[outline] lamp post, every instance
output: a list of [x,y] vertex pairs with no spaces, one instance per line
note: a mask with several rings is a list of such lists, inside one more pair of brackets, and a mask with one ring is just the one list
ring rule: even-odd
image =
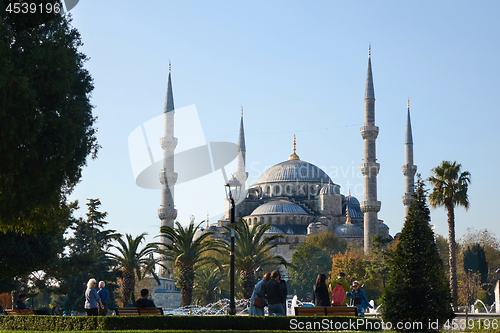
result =
[[229,181],[225,185],[226,197],[229,202],[230,206],[230,228],[231,232],[230,265],[230,302],[228,312],[229,315],[235,315],[236,313],[234,294],[235,257],[235,203],[234,198],[239,198],[242,185],[233,175]]

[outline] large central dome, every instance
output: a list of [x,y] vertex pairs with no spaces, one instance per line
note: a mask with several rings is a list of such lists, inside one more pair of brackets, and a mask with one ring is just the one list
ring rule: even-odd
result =
[[296,159],[292,159],[278,164],[270,168],[261,175],[255,184],[282,182],[315,182],[328,184],[331,180],[329,176],[322,170],[318,167],[310,163]]

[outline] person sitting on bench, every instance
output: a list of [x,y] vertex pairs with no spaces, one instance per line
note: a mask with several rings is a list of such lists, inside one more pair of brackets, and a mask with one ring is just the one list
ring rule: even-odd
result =
[[149,293],[148,290],[149,289],[142,289],[141,292],[140,291],[142,297],[137,300],[136,303],[137,307],[140,308],[152,307],[156,307],[156,306],[152,300],[148,298]]
[[14,309],[19,310],[26,310],[27,308],[27,307],[24,302],[26,299],[26,294],[20,294],[17,301],[16,301],[14,305]]

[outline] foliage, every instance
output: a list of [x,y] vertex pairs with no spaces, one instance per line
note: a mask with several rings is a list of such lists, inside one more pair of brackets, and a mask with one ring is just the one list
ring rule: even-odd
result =
[[495,269],[500,268],[500,241],[496,238],[495,234],[487,229],[479,230],[472,228],[468,228],[465,236],[459,241],[464,248],[472,246],[475,244],[480,244],[484,250],[485,256],[488,263],[489,269],[488,278],[488,282],[492,282],[496,277]]
[[312,292],[312,286],[315,282],[318,274],[323,273],[327,274],[332,267],[332,255],[336,253],[344,253],[347,248],[347,242],[330,232],[321,232],[311,236],[302,244],[298,246],[292,257],[292,268],[290,269],[291,285],[299,299],[303,299],[307,298],[307,294]]
[[352,326],[362,331],[372,331],[379,330],[381,326],[380,319],[363,318],[362,324],[357,317],[340,317],[330,316],[300,317],[272,316],[263,316],[259,317],[253,316],[138,316],[76,317],[47,316],[0,316],[0,329],[17,330],[29,330],[35,327],[40,331],[108,331],[112,330],[119,331],[142,330],[140,331],[177,330],[216,331],[241,331],[245,332],[254,331],[288,331],[293,327],[302,330],[320,330],[319,324],[327,322],[332,331],[352,330]]
[[221,282],[227,277],[216,265],[211,267],[203,267],[198,269],[195,273],[195,279],[193,295],[194,299],[196,300],[198,305],[204,306],[208,304],[213,303],[220,299],[221,291]]
[[111,245],[112,248],[116,249],[119,253],[105,252],[111,264],[115,270],[121,270],[122,282],[122,298],[123,306],[126,306],[128,300],[131,299],[131,294],[134,290],[135,286],[135,276],[139,281],[147,274],[152,274],[159,284],[159,280],[155,272],[155,267],[159,262],[160,258],[154,258],[153,254],[159,249],[157,244],[150,243],[140,250],[138,249],[145,237],[146,233],[144,233],[134,238],[128,234],[125,235],[126,243],[121,236],[116,239],[120,246]]
[[465,273],[474,273],[478,275],[480,279],[481,284],[487,283],[488,277],[488,262],[487,264],[484,248],[479,244],[475,244],[471,247],[468,247],[464,252],[464,269]]
[[448,279],[449,277],[449,247],[448,240],[444,237],[442,235],[436,234],[435,239],[439,255],[442,261],[445,273],[447,277]]
[[[240,219],[239,223],[235,223],[235,269],[239,272],[244,299],[249,299],[253,291],[256,282],[254,272],[257,267],[261,266],[271,265],[276,266],[289,264],[284,258],[278,255],[274,255],[271,250],[279,244],[275,241],[283,236],[277,235],[268,236],[264,234],[271,228],[271,224],[263,224],[260,222],[256,223],[250,228],[248,224],[244,219]],[[230,227],[225,226],[227,232],[222,233],[226,236],[230,236]],[[229,252],[229,244],[227,244],[227,249]]]
[[466,313],[468,312],[470,307],[477,299],[479,294],[482,289],[481,279],[480,275],[474,272],[470,271],[465,273],[464,273],[460,280],[459,279],[458,288],[459,302],[461,305],[465,305]]
[[[79,32],[70,25],[70,16],[38,11],[28,14],[11,14],[3,9],[19,1],[3,0],[0,15],[0,30],[2,34],[0,42],[0,133],[0,227],[2,231],[11,231],[33,233],[48,231],[59,228],[59,212],[63,210],[67,196],[81,178],[81,172],[89,154],[95,159],[98,148],[90,98],[93,87],[91,76],[83,66],[88,57],[77,50],[82,44]],[[41,4],[47,1],[35,0],[31,2]]]
[[66,243],[69,249],[69,253],[61,258],[55,266],[46,270],[49,277],[53,277],[59,282],[57,287],[54,287],[54,293],[58,295],[64,295],[56,304],[61,311],[69,311],[73,310],[84,311],[84,294],[88,280],[94,277],[97,281],[101,280],[106,282],[106,289],[110,292],[111,303],[107,305],[110,309],[115,306],[113,292],[116,287],[116,274],[110,270],[110,263],[105,254],[108,249],[112,240],[116,235],[113,230],[103,230],[107,224],[105,220],[107,213],[102,213],[98,210],[101,204],[100,199],[89,199],[88,205],[87,221],[82,218],[77,219],[73,219],[73,223],[70,228],[74,231],[73,235]]
[[362,252],[353,250],[347,250],[344,254],[340,253],[332,255],[332,268],[330,272],[331,279],[335,279],[339,272],[344,272],[346,276],[345,280],[349,283],[351,283],[355,280],[358,280],[362,285],[366,275],[367,262],[366,257]]
[[443,206],[447,211],[449,238],[449,260],[450,272],[449,276],[452,293],[452,301],[455,308],[457,307],[458,294],[456,256],[455,227],[455,217],[454,210],[455,206],[462,206],[467,210],[469,207],[469,201],[467,193],[471,175],[468,171],[461,172],[461,165],[456,162],[444,161],[438,166],[430,171],[434,174],[428,178],[428,182],[434,186],[432,193],[429,196],[429,204],[434,208]]
[[182,298],[181,306],[191,305],[194,280],[196,269],[210,263],[219,265],[219,262],[213,258],[204,256],[205,252],[212,251],[222,252],[225,245],[222,241],[212,239],[208,237],[214,233],[206,231],[200,235],[197,239],[193,239],[195,235],[203,221],[198,226],[194,227],[194,224],[190,223],[188,227],[184,228],[179,222],[176,222],[176,227],[172,228],[165,226],[161,227],[159,236],[168,240],[168,244],[162,244],[164,248],[158,251],[167,260],[171,263],[172,267],[177,269],[179,274],[178,281],[181,290]]
[[[388,281],[382,297],[383,306],[382,313],[384,321],[393,323],[402,322],[418,322],[425,323],[438,321],[441,325],[454,314],[450,306],[450,293],[439,256],[434,238],[434,234],[429,224],[430,220],[430,212],[426,203],[426,194],[423,183],[419,176],[407,218],[399,238],[399,242],[390,264],[390,272]],[[431,330],[425,324],[423,330]]]

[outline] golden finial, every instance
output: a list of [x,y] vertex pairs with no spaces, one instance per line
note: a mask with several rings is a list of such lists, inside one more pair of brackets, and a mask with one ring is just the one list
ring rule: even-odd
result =
[[294,134],[293,148],[293,152],[290,156],[288,160],[290,161],[295,160],[300,160],[299,156],[296,153],[296,138]]
[[409,99],[408,97],[407,103],[407,107],[409,110]]
[[346,206],[346,224],[351,224],[349,212],[349,208],[347,204]]
[[169,74],[171,71],[171,63],[169,58]]
[[369,45],[369,58],[371,55],[371,42]]
[[329,184],[327,185],[333,185],[330,178],[329,179]]
[[349,196],[351,196],[351,193],[349,188],[348,195]]
[[243,106],[241,106],[241,116],[243,116]]
[[207,224],[206,229],[210,228],[209,227],[209,214],[207,210],[207,215],[206,222]]

